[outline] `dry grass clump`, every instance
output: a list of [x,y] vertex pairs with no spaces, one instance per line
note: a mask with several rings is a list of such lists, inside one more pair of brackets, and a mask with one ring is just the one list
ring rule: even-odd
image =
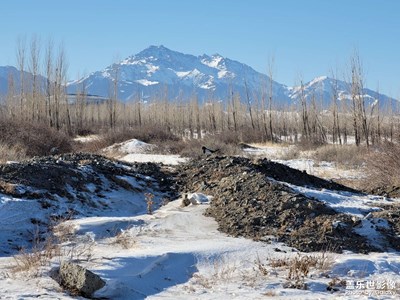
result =
[[0,163],[4,163],[8,161],[23,161],[21,160],[27,159],[26,150],[23,146],[16,144],[18,145],[13,145],[6,143],[4,141],[0,142]]
[[39,276],[41,267],[48,265],[53,257],[60,255],[60,247],[53,235],[52,237],[50,234],[45,240],[41,240],[39,234],[39,230],[37,229],[34,234],[33,239],[33,245],[31,250],[21,249],[19,253],[13,257],[16,264],[11,267],[12,273],[24,272],[29,273],[30,276],[35,277]]
[[[45,124],[39,123],[18,122],[13,120],[0,120],[0,144],[6,145],[5,150],[0,152],[11,158],[12,153],[6,154],[7,147],[16,153],[16,158],[28,156],[26,157],[49,155],[52,151],[55,148],[57,153],[64,153],[72,151],[72,142],[70,137],[63,132],[49,127]],[[5,160],[1,156],[0,160]]]
[[[289,257],[274,259],[269,260],[269,266],[274,269],[278,269],[287,270],[286,282],[285,287],[290,288],[307,289],[307,284],[306,286],[305,280],[313,270],[326,271],[331,267],[334,261],[329,252],[323,252],[319,254],[309,255],[303,255],[299,254],[293,257]],[[258,262],[257,265],[261,266],[260,270],[265,271],[261,274],[269,274],[266,266]]]
[[344,145],[340,146],[336,145],[323,145],[325,146],[318,147],[315,152],[313,156],[316,160],[321,161],[335,162],[340,165],[347,166],[352,166],[354,167],[363,165],[365,162],[365,156],[368,150],[364,147],[358,147],[354,145]]
[[50,266],[51,262],[56,258],[58,262],[65,261],[71,261],[84,260],[89,261],[93,255],[93,248],[95,244],[93,238],[89,235],[77,236],[73,223],[63,220],[53,226],[49,226],[45,232],[40,232],[38,227],[33,234],[32,243],[32,247],[29,249],[23,249],[16,255],[14,257],[15,264],[11,266],[11,272],[14,274],[22,272],[29,277],[35,277],[40,276],[41,272],[45,266]]
[[136,243],[136,241],[129,230],[129,228],[125,230],[120,230],[115,236],[112,241],[112,244],[120,245],[122,248],[126,249],[130,249],[134,247]]
[[220,133],[213,135],[210,134],[201,139],[194,139],[182,141],[179,145],[178,152],[174,153],[179,154],[185,157],[197,158],[203,156],[202,150],[202,146],[205,146],[210,149],[217,150],[216,155],[236,155],[240,153],[239,142],[237,138],[229,134]]
[[144,196],[145,194],[145,198],[147,209],[147,213],[151,215],[153,214],[154,206],[153,208],[154,204],[154,194],[150,193],[145,193]]
[[53,227],[52,232],[52,233],[57,239],[59,243],[62,243],[71,241],[75,238],[76,234],[76,228],[73,223],[67,221],[59,224]]
[[369,178],[368,182],[370,186],[388,187],[393,186],[397,187],[400,186],[400,147],[396,144],[387,142],[378,147],[375,151],[371,151],[367,158],[367,167]]

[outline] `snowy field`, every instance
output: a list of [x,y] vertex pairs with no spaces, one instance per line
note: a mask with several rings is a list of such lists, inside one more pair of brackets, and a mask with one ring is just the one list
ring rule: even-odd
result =
[[156,146],[151,144],[145,143],[136,139],[132,139],[122,143],[115,144],[102,150],[104,153],[115,157],[120,160],[128,162],[145,162],[160,163],[168,165],[177,165],[186,161],[186,159],[177,155],[167,155],[151,153],[156,149]]
[[[273,240],[269,243],[252,241],[248,239],[231,237],[218,231],[218,226],[214,219],[202,215],[213,197],[201,194],[190,194],[191,204],[185,207],[181,207],[182,199],[177,199],[158,207],[153,214],[147,214],[145,202],[138,202],[134,195],[111,190],[105,197],[109,209],[96,213],[89,209],[80,208],[80,217],[60,223],[71,231],[71,236],[62,244],[59,255],[52,258],[37,270],[15,272],[12,268],[17,264],[14,255],[15,249],[7,249],[7,241],[16,233],[21,231],[30,219],[35,218],[39,220],[46,217],[38,201],[0,194],[0,216],[2,251],[0,259],[0,299],[77,299],[61,289],[49,275],[51,269],[59,265],[60,261],[73,257],[78,263],[99,275],[106,281],[106,286],[93,295],[99,299],[321,299],[398,299],[400,282],[400,253],[393,251],[379,253],[359,254],[348,252],[340,254],[327,252],[303,253]],[[386,226],[385,222],[370,217],[369,213],[380,209],[377,204],[397,203],[398,199],[390,199],[368,195],[360,196],[345,192],[326,190],[318,191],[310,188],[288,185],[299,193],[314,197],[338,211],[363,218],[358,232],[379,244],[380,232]],[[146,159],[147,146],[135,141],[117,146],[127,148],[122,158],[128,161],[139,161],[129,156]],[[309,268],[308,272],[297,277],[290,273],[290,266],[304,258],[312,258],[319,262],[317,266]],[[182,158],[171,156],[163,156],[164,161],[173,164],[183,162]],[[136,178],[123,178],[135,186],[144,185]],[[280,161],[295,167],[302,167],[298,161]],[[306,289],[292,288],[304,281]],[[59,199],[60,206],[68,204],[68,199]],[[335,167],[328,164],[317,166],[322,169]],[[310,166],[315,169],[313,162],[309,161]]]

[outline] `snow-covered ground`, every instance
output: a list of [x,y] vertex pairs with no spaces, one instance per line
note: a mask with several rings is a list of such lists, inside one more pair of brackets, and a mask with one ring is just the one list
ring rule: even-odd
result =
[[[337,166],[337,164],[333,162],[322,161],[318,162],[312,158],[312,153],[306,151],[304,152],[298,151],[294,145],[283,146],[278,144],[255,144],[253,148],[247,148],[243,150],[246,155],[258,157],[264,157],[276,162],[287,165],[292,168],[307,172],[308,174],[330,180],[359,180],[365,177],[365,173],[362,168],[356,169],[352,168],[350,169]],[[290,156],[291,152],[296,152],[299,158],[285,159],[283,158]]]
[[[79,218],[65,221],[61,225],[72,228],[73,234],[61,247],[60,254],[41,267],[37,272],[13,272],[10,268],[16,264],[11,248],[0,257],[0,299],[76,299],[60,288],[49,275],[49,270],[60,263],[61,259],[75,258],[83,266],[100,275],[108,283],[94,295],[102,299],[261,299],[267,298],[289,299],[397,299],[400,286],[400,252],[371,253],[367,255],[346,252],[341,254],[331,253],[303,253],[274,241],[267,243],[232,237],[218,231],[218,225],[214,219],[202,215],[212,199],[206,195],[194,193],[189,196],[193,203],[183,208],[179,198],[160,207],[151,215],[146,213],[146,205],[142,195],[135,196],[126,192],[110,191],[104,198],[109,208],[100,213],[81,206]],[[377,204],[390,203],[399,200],[366,195],[362,196],[349,193],[326,190],[319,191],[308,188],[289,185],[292,189],[325,202],[337,211],[364,217],[359,234],[370,235],[372,239],[379,239],[379,226],[384,227],[383,222],[376,226],[368,216],[369,212],[378,210]],[[0,195],[0,210],[1,240],[5,242],[25,226],[31,218],[43,219],[46,213],[37,201]],[[306,283],[307,289],[288,288],[288,283],[296,284],[294,279],[288,279],[290,266],[295,259],[313,257],[324,263],[317,267],[310,267],[310,272],[303,278],[297,279]],[[125,156],[141,157],[149,159],[148,153],[130,153]],[[122,178],[134,186],[140,183],[131,178]],[[61,206],[68,204],[68,199],[58,199]],[[171,162],[176,158],[165,156]],[[326,289],[330,284],[335,291]]]
[[156,149],[156,146],[151,144],[145,143],[141,141],[136,139],[132,139],[125,142],[115,144],[104,149],[103,152],[110,155],[114,156],[120,160],[128,162],[147,162],[160,163],[168,165],[176,165],[187,160],[178,155],[168,155],[151,153]]
[[[208,204],[203,201],[197,205],[191,205],[183,208],[180,201],[173,201],[159,209],[152,215],[140,213],[130,215],[114,216],[111,211],[108,216],[80,218],[69,222],[76,230],[75,240],[81,240],[83,246],[89,239],[91,244],[90,257],[79,263],[98,274],[107,281],[106,286],[94,295],[110,299],[185,299],[261,299],[269,295],[280,299],[350,299],[349,293],[358,291],[342,285],[337,292],[326,291],[328,284],[335,278],[349,282],[393,282],[400,283],[400,253],[371,253],[367,255],[348,253],[341,254],[323,253],[301,254],[291,248],[276,242],[269,243],[257,242],[243,238],[233,238],[219,232],[217,223],[211,218],[202,215]],[[49,278],[46,272],[51,266],[45,266],[38,277],[29,277],[24,273],[10,273],[7,268],[15,263],[13,258],[5,256],[0,259],[0,296],[4,299],[70,299],[74,298],[62,291],[56,282]],[[324,268],[311,270],[304,282],[308,285],[307,291],[284,287],[289,271],[287,266],[275,266],[272,262],[289,261],[298,256],[326,257],[327,264]],[[122,231],[133,242],[127,249],[116,242],[113,233]],[[383,290],[359,290],[359,293],[370,292],[398,292],[387,288]],[[55,258],[50,265],[54,266],[58,264],[60,258]],[[396,296],[386,295],[386,298],[396,299]]]
[[90,142],[96,140],[100,139],[99,138],[99,136],[94,134],[92,135],[82,136],[78,136],[74,138],[74,142],[75,141],[83,143]]

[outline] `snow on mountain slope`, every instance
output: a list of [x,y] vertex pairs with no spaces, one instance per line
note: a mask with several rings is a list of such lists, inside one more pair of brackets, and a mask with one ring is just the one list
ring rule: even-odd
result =
[[[269,77],[256,71],[247,65],[225,57],[219,54],[195,56],[174,51],[162,46],[150,46],[137,54],[128,57],[99,71],[94,72],[83,78],[72,80],[67,85],[67,93],[74,94],[84,86],[88,94],[109,97],[112,93],[114,79],[117,78],[118,98],[123,101],[143,99],[149,100],[158,99],[165,96],[169,99],[180,99],[187,100],[196,95],[200,101],[206,101],[211,98],[226,101],[232,97],[232,93],[238,93],[243,101],[247,101],[247,95],[252,102],[261,101],[262,97],[268,98]],[[278,108],[299,103],[302,93],[308,101],[314,98],[326,108],[331,105],[334,87],[337,87],[338,100],[351,100],[350,87],[348,83],[325,76],[321,76],[303,84],[303,91],[300,85],[291,87],[274,81],[272,83],[274,102]],[[18,91],[20,73],[15,67],[0,67],[0,95],[6,95],[9,78],[13,78],[14,84]],[[379,101],[381,108],[390,104],[395,108],[396,100],[364,87],[363,95],[369,105],[374,105]],[[25,72],[26,84],[25,91],[30,90],[29,84],[32,74]],[[41,77],[44,86],[45,78]]]
[[[335,98],[339,101],[352,101],[351,88],[351,84],[347,82],[326,76],[321,76],[301,85],[290,88],[289,97],[296,102],[300,101],[302,94],[309,102],[313,97],[317,103],[320,103],[327,108],[332,103],[332,99]],[[395,105],[398,101],[387,96],[366,88],[363,88],[363,96],[366,104],[371,106],[379,102],[381,107],[391,104],[395,109]],[[336,97],[333,96],[336,92]]]
[[[107,96],[105,85],[109,87],[117,71],[119,83],[119,99],[126,100],[137,99],[138,95],[144,95],[151,98],[161,94],[167,87],[169,99],[181,96],[188,99],[195,93],[202,101],[211,96],[222,99],[228,99],[231,95],[231,91],[238,93],[244,98],[246,94],[246,82],[251,98],[261,97],[262,87],[266,87],[269,80],[268,76],[260,73],[245,64],[226,58],[218,54],[196,56],[177,52],[162,46],[151,46],[135,55],[129,57],[116,64],[111,65],[102,71],[95,72],[86,77],[68,84],[68,91],[73,94],[80,85],[84,84],[87,88],[88,93]],[[273,81],[273,89],[280,99],[291,100],[287,95],[288,89],[283,85]]]
[[[102,71],[95,72],[85,77],[67,84],[69,93],[75,93],[80,85],[86,85],[88,93],[103,96],[108,96],[110,92],[110,87],[117,71],[119,96],[121,100],[126,101],[142,97],[148,99],[156,98],[168,91],[167,98],[172,99],[180,97],[184,99],[189,99],[195,94],[200,100],[204,101],[210,98],[225,100],[230,99],[232,93],[238,93],[245,102],[248,94],[251,101],[256,101],[268,96],[269,77],[256,71],[247,65],[224,57],[219,54],[195,56],[174,51],[162,46],[151,46],[146,49],[117,63],[107,67]],[[314,96],[318,103],[322,103],[326,107],[331,104],[334,87],[337,87],[338,100],[350,100],[350,85],[343,81],[330,78],[326,76],[321,76],[303,84],[303,89],[299,86],[289,87],[283,84],[273,81],[272,86],[275,104],[280,107],[299,103],[302,93],[309,102]],[[364,89],[364,96],[370,106],[379,99],[381,106],[394,102],[391,98],[368,89]]]

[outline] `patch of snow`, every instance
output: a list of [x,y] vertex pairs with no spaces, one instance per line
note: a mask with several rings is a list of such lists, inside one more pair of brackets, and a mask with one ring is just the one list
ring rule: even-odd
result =
[[182,72],[177,71],[176,74],[178,77],[182,78],[188,76],[190,74],[191,74],[192,71],[180,71]]
[[387,204],[391,204],[394,202],[386,197],[380,196],[357,194],[349,192],[339,191],[334,191],[326,189],[320,190],[308,187],[297,186],[289,183],[281,182],[289,187],[296,192],[323,202],[338,212],[349,214],[361,218],[374,211],[381,211],[382,209],[377,206],[372,205]]
[[217,68],[220,63],[223,59],[224,58],[218,55],[214,55],[211,59],[205,59],[201,60],[202,63],[212,68]]
[[105,153],[110,153],[112,154],[116,152],[122,155],[130,154],[135,153],[145,153],[150,152],[157,146],[150,144],[146,143],[136,139],[132,139],[119,143],[117,143],[103,149],[102,151]]
[[132,139],[130,140],[129,140],[120,144],[119,150],[124,153],[136,153],[146,151],[151,151],[155,146],[141,141],[136,139]]
[[168,165],[177,165],[179,164],[187,161],[187,159],[182,157],[178,155],[170,155],[154,154],[150,154],[136,153],[134,154],[129,154],[119,158],[120,160],[128,162],[145,162],[162,163]]
[[85,142],[90,142],[96,140],[100,139],[99,138],[99,136],[94,134],[93,135],[81,136],[76,136],[74,139],[74,141],[78,142],[87,143]]
[[144,86],[149,86],[159,84],[159,82],[157,81],[152,81],[145,79],[138,79],[140,80],[136,80],[136,82]]
[[206,195],[201,193],[190,193],[187,195],[189,200],[190,200],[192,204],[209,204],[213,197],[211,196]]

